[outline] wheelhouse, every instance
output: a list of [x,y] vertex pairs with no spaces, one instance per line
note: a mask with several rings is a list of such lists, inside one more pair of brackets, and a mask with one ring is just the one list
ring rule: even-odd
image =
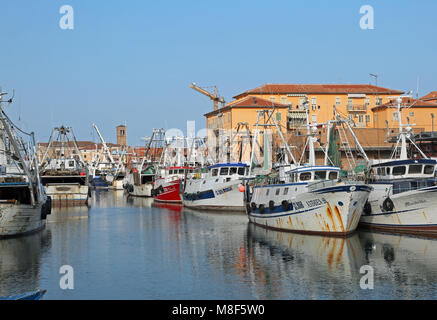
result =
[[420,179],[422,178],[429,179],[434,177],[437,163],[437,161],[432,159],[421,159],[419,160],[401,160],[385,162],[377,164],[371,166],[371,171],[372,175],[375,180],[382,180],[405,179]]
[[195,168],[189,167],[182,166],[178,167],[170,167],[165,169],[166,176],[171,175],[176,175],[183,176],[186,174],[184,173],[191,174],[192,174],[194,169]]
[[216,164],[209,167],[208,168],[208,176],[214,178],[236,178],[245,177],[249,175],[249,167],[247,164],[241,163],[223,163],[219,164]]
[[302,182],[306,183],[318,181],[329,180],[338,180],[341,169],[337,167],[325,166],[310,166],[308,167],[300,167],[289,171],[290,178],[291,182],[302,183]]

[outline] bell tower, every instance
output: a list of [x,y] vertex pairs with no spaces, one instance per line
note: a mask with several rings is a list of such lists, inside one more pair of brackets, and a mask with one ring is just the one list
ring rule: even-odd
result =
[[120,125],[116,127],[117,135],[117,144],[122,146],[126,146],[127,144],[126,126],[127,125]]

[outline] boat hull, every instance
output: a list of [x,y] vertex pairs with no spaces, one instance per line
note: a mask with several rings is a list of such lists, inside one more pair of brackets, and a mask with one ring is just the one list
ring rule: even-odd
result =
[[39,231],[45,227],[46,221],[41,203],[33,207],[32,205],[16,204],[9,203],[5,204],[1,203],[0,206],[0,238],[10,237],[24,235]]
[[68,206],[83,205],[87,204],[88,199],[89,195],[89,187],[86,185],[74,184],[70,184],[49,184],[45,186],[47,195],[51,196],[53,205],[56,206]]
[[345,236],[355,231],[357,227],[365,203],[369,195],[371,188],[364,185],[344,185],[315,191],[296,194],[287,205],[280,203],[270,207],[260,208],[258,204],[256,209],[249,206],[246,207],[250,222],[260,226],[276,230],[310,234],[327,234],[335,236]]
[[180,192],[181,188],[181,180],[177,179],[169,182],[162,182],[159,180],[156,181],[154,192],[156,193],[154,196],[154,200],[158,202],[169,203],[182,203],[182,198]]
[[124,190],[123,184],[123,180],[114,180],[112,183],[112,189],[117,190]]
[[363,213],[360,220],[360,226],[377,230],[416,234],[428,234],[437,235],[437,186],[430,187],[418,190],[414,190],[392,195],[389,197],[393,204],[393,210],[384,210],[384,202],[387,197],[386,189],[390,185],[374,185],[375,191],[371,193],[369,200],[371,211]]
[[128,193],[130,196],[141,197],[152,197],[153,184],[143,184],[141,185],[133,185],[132,188],[128,189]]
[[210,189],[203,191],[195,192],[196,188],[186,188],[186,191],[183,196],[183,205],[189,208],[203,210],[226,211],[245,211],[244,200],[244,193],[239,191],[239,186],[241,185],[241,181],[237,180],[233,180],[228,182],[217,184]]

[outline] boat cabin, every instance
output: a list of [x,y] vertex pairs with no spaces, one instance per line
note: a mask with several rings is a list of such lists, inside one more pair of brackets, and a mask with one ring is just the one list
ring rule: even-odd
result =
[[249,165],[242,163],[220,163],[208,167],[207,178],[216,179],[216,183],[220,180],[229,181],[238,179],[249,176]]
[[371,173],[374,180],[388,180],[411,179],[420,179],[424,178],[427,179],[434,178],[437,161],[432,159],[420,159],[418,160],[398,160],[385,162],[376,164],[371,166]]
[[338,180],[341,168],[330,166],[309,166],[307,167],[301,167],[288,171],[290,178],[291,182],[296,183],[302,182],[307,183],[324,180]]

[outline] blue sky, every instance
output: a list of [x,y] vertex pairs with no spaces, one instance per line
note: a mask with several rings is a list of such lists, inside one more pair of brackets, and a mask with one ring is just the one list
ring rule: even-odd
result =
[[[43,1],[1,0],[1,18],[0,84],[5,91],[15,90],[15,103],[6,110],[25,129],[35,131],[38,141],[47,141],[53,126],[64,124],[73,127],[78,140],[97,139],[91,125],[96,122],[107,141],[115,141],[115,126],[125,122],[128,126],[128,142],[133,145],[142,145],[141,137],[150,135],[153,128],[178,128],[185,130],[187,120],[195,120],[197,129],[205,127],[203,114],[213,109],[210,100],[189,88],[191,81],[203,86],[216,85],[228,102],[238,93],[267,83],[374,83],[368,73],[379,74],[378,84],[394,89],[415,91],[419,77],[419,96],[437,89],[436,41],[437,35],[437,0],[407,1],[398,0],[360,1],[355,0],[333,1],[312,0],[302,1],[135,1],[47,0]],[[375,13],[375,30],[362,30],[359,26],[361,5],[372,5]],[[60,7],[67,4],[74,8],[74,30],[59,29]]]

